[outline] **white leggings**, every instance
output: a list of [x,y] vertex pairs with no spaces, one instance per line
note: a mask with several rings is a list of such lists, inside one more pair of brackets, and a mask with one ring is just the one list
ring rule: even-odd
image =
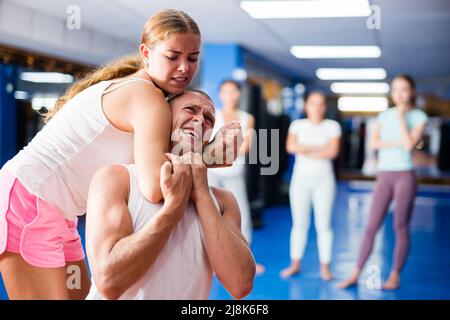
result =
[[251,244],[252,238],[252,223],[250,210],[246,187],[245,183],[244,178],[240,176],[234,177],[226,177],[222,176],[209,172],[208,173],[208,179],[209,185],[223,188],[227,190],[232,192],[236,199],[240,210],[241,216],[241,229],[245,238],[249,244]]
[[308,230],[310,226],[311,204],[313,205],[314,215],[314,221],[317,234],[317,241],[320,263],[325,264],[329,264],[331,260],[333,236],[331,225],[332,209],[334,201],[336,189],[336,183],[333,175],[320,175],[322,176],[297,174],[294,173],[290,186],[290,200],[293,224],[292,227],[290,241],[290,255],[292,260],[301,260],[304,254],[307,241]]

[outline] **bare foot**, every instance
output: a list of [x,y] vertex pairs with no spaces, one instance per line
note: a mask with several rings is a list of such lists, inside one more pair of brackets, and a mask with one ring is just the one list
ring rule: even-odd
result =
[[333,276],[331,272],[328,264],[326,264],[321,265],[321,276],[322,280],[327,281],[329,281],[333,279]]
[[336,287],[340,289],[345,289],[351,287],[356,286],[358,282],[358,278],[352,277],[338,284]]
[[358,284],[359,274],[360,276],[360,272],[358,269],[354,271],[351,277],[340,283],[336,286],[336,287],[340,289],[344,289],[355,286]]
[[399,276],[398,272],[391,272],[391,273],[387,281],[382,285],[382,289],[387,290],[395,290],[399,288],[400,286],[400,274]]
[[297,274],[300,273],[300,261],[295,261],[297,260],[293,261],[292,261],[290,266],[289,267],[284,269],[280,272],[280,276],[283,278],[287,278]]
[[261,274],[265,272],[265,268],[264,265],[257,263],[256,264],[256,273],[257,275]]

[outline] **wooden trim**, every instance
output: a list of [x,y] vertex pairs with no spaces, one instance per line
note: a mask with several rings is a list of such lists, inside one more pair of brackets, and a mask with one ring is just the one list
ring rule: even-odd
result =
[[60,72],[70,74],[77,78],[81,78],[97,66],[90,66],[77,62],[62,59],[26,50],[0,44],[0,61],[6,64],[13,63],[22,66],[49,72]]

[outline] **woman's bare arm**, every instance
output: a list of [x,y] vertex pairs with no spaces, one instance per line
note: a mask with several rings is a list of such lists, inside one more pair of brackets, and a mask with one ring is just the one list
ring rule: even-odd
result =
[[386,141],[381,140],[380,135],[381,124],[377,121],[375,125],[375,127],[369,139],[369,148],[375,150],[381,149],[384,148],[396,148],[400,146],[400,143],[397,141],[394,142]]
[[338,156],[340,147],[340,139],[341,138],[337,137],[336,138],[332,138],[327,145],[323,146],[314,146],[315,150],[310,150],[305,152],[305,156],[306,155],[310,157],[324,159],[334,159]]
[[425,123],[422,123],[410,130],[408,129],[405,117],[404,111],[398,111],[399,126],[401,134],[401,143],[404,148],[408,151],[412,151],[420,141],[422,139],[425,129]]
[[377,122],[374,129],[373,133],[370,138],[369,143],[369,148],[376,150],[386,148],[395,148],[404,147],[407,151],[412,151],[422,138],[425,128],[425,124],[421,124],[412,129],[410,133],[408,130],[404,119],[402,116],[402,120],[399,120],[399,124],[402,136],[400,140],[396,141],[387,141],[381,140],[380,136],[381,124]]
[[160,186],[160,169],[166,158],[164,154],[169,151],[169,147],[172,122],[171,109],[162,92],[152,85],[142,82],[131,85],[129,94],[131,107],[129,117],[129,121],[134,133],[134,158],[137,168],[139,178],[139,187],[144,197],[149,201],[153,203],[158,203],[163,199]]
[[286,147],[287,153],[295,155],[300,154],[308,155],[314,153],[320,152],[327,148],[327,146],[311,145],[306,145],[298,143],[296,135],[292,133],[289,133],[286,142]]

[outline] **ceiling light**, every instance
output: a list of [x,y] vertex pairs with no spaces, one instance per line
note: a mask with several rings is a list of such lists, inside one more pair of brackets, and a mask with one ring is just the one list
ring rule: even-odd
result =
[[331,91],[338,94],[385,94],[389,92],[390,88],[389,83],[377,82],[333,82],[330,87]]
[[291,54],[300,59],[308,59],[331,58],[377,58],[381,56],[381,49],[377,46],[292,46],[290,49]]
[[28,99],[28,93],[25,91],[20,91],[18,90],[14,92],[14,98],[18,100],[24,100]]
[[386,78],[386,71],[382,68],[348,68],[344,69],[336,68],[319,68],[316,72],[317,77],[322,80],[381,80]]
[[342,97],[338,99],[338,109],[344,112],[378,112],[386,110],[388,107],[388,99],[384,97]]
[[313,1],[310,0],[306,1],[242,1],[240,4],[241,8],[249,14],[252,18],[257,19],[295,18],[313,18],[336,17],[368,17],[371,13],[370,5],[368,0],[315,0]]
[[74,81],[74,77],[68,74],[65,74],[53,72],[23,72],[20,76],[21,80],[37,83],[71,83]]

